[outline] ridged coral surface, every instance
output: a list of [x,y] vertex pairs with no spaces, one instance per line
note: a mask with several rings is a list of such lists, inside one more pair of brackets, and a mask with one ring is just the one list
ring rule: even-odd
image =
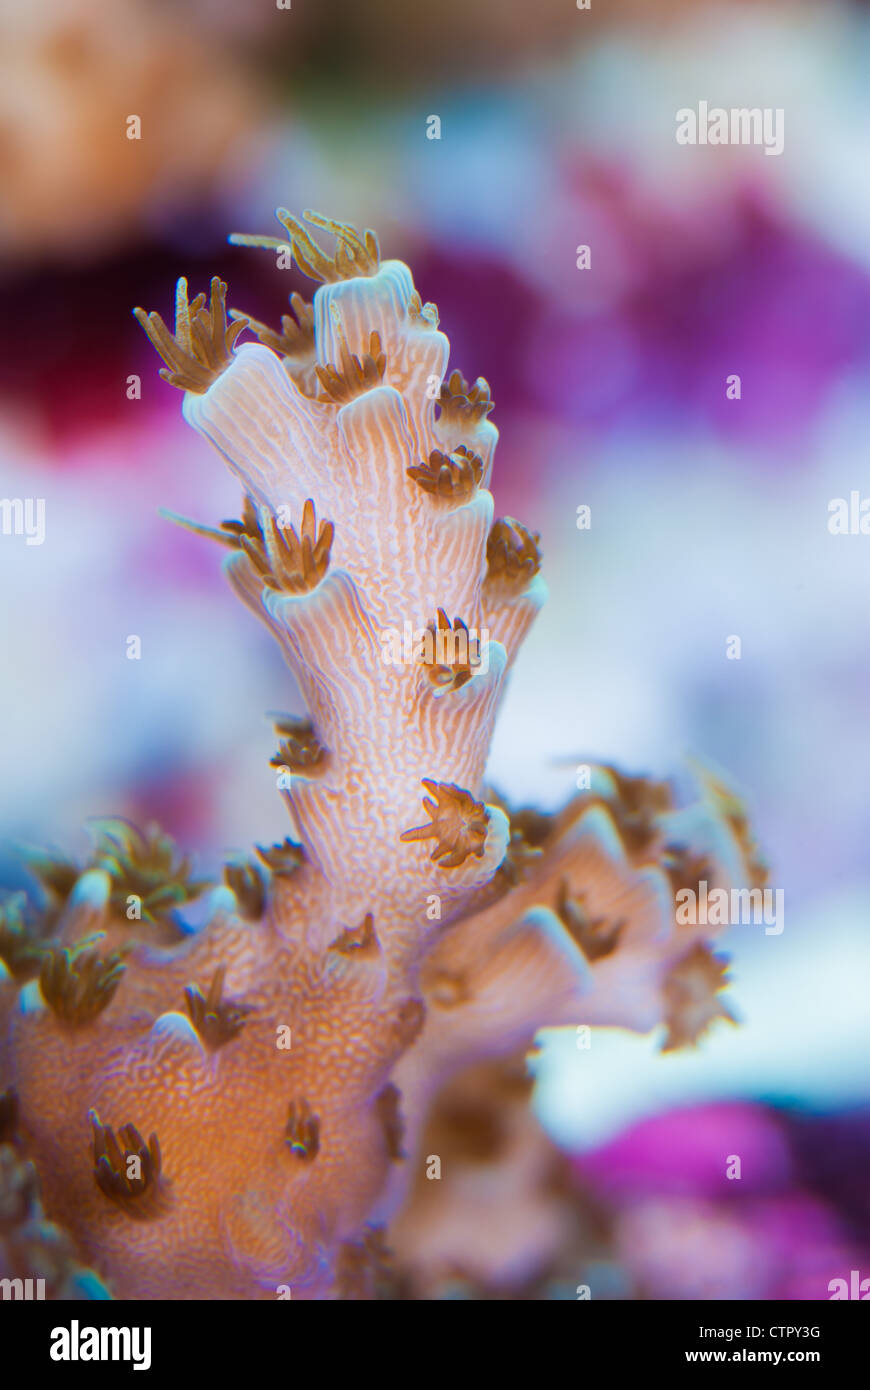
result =
[[[375,238],[333,223],[337,252],[318,261],[301,223],[281,214],[299,263],[324,282],[279,333],[251,324],[262,341],[234,344],[241,317],[227,330],[221,285],[190,303],[181,284],[174,336],[155,315],[138,315],[184,389],[183,417],[215,446],[244,489],[243,521],[221,528],[230,585],[277,639],[306,701],[311,724],[285,725],[279,786],[292,815],[293,842],[266,855],[270,873],[239,867],[211,895],[207,925],[185,935],[172,916],[189,892],[162,894],[141,867],[151,851],[122,830],[82,872],[43,873],[55,916],[32,961],[3,949],[3,1084],[17,1091],[22,1139],[38,1170],[46,1214],[72,1232],[82,1257],[120,1298],[317,1298],[359,1294],[361,1268],[378,1257],[370,1228],[388,1221],[426,1157],[417,1148],[429,1101],[448,1076],[477,1061],[512,1054],[544,1026],[615,1025],[646,1031],[665,1020],[671,1046],[693,1041],[718,1014],[724,967],[703,939],[710,930],[675,925],[674,890],[688,880],[738,886],[758,872],[740,805],[708,778],[697,807],[680,812],[660,785],[592,768],[590,785],[557,817],[516,816],[483,788],[489,741],[508,670],[545,595],[535,537],[511,518],[496,521],[488,485],[496,440],[487,385],[448,374],[448,342],[401,261],[380,261]],[[438,651],[436,639],[450,633],[467,651]]]

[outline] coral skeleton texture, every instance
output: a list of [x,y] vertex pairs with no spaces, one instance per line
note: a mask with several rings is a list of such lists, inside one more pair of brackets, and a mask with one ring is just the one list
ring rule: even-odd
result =
[[[432,1100],[453,1075],[530,1047],[537,1029],[596,1024],[646,1031],[665,1023],[669,1047],[693,1042],[718,1015],[725,966],[709,947],[710,929],[675,925],[674,891],[688,881],[728,887],[762,876],[740,804],[714,779],[702,775],[697,805],[678,810],[667,785],[593,767],[589,786],[556,815],[512,810],[483,784],[488,748],[507,674],[546,594],[536,536],[512,518],[495,519],[489,485],[497,436],[488,386],[448,372],[448,341],[401,261],[382,261],[374,234],[305,214],[336,240],[330,257],[297,219],[280,210],[286,238],[236,237],[247,245],[291,245],[298,266],[320,282],[310,306],[296,294],[278,332],[225,308],[226,286],[214,279],[209,300],[179,283],[174,334],[156,313],[135,312],[183,394],[183,418],[213,444],[243,488],[243,520],[200,530],[225,544],[228,582],[277,640],[307,703],[308,717],[278,724],[280,785],[294,836],[226,869],[225,884],[210,888],[205,926],[185,927],[183,905],[206,890],[161,834],[104,822],[89,865],[37,857],[42,906],[10,900],[0,921],[2,1082],[16,1098],[18,1146],[37,1167],[45,1210],[118,1299],[273,1299],[288,1285],[294,1298],[363,1297],[384,1255],[383,1234],[427,1161],[419,1146]],[[420,634],[478,637],[477,657],[395,660],[383,636],[409,625]]]

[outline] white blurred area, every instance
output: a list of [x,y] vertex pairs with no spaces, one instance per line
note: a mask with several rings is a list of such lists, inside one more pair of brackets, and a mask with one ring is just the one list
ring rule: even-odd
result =
[[[88,843],[84,822],[109,814],[128,814],[141,786],[180,776],[193,782],[191,801],[206,798],[218,842],[200,846],[211,869],[227,851],[287,835],[289,827],[268,761],[276,743],[265,711],[292,707],[296,688],[269,638],[234,598],[220,574],[224,548],[184,531],[159,514],[161,506],[212,526],[239,514],[238,488],[207,445],[184,426],[179,415],[139,436],[121,430],[85,443],[87,474],[73,466],[68,473],[47,467],[29,440],[8,433],[0,443],[0,496],[45,498],[45,541],[29,547],[22,536],[0,536],[0,646],[4,676],[0,686],[0,750],[3,770],[0,833],[9,854],[19,842],[51,844],[67,852],[81,852]],[[127,659],[127,637],[141,637],[141,660]]]
[[[652,454],[636,442],[630,453],[585,462],[583,484],[566,483],[561,503],[548,506],[542,541],[551,596],[516,666],[494,739],[490,776],[516,800],[557,805],[573,789],[574,767],[563,765],[567,753],[682,782],[689,758],[712,759],[745,797],[775,886],[785,890],[785,931],[777,937],[750,926],[732,927],[718,943],[733,959],[730,1005],[742,1022],[737,1029],[718,1023],[695,1052],[658,1056],[658,1039],[595,1030],[591,1052],[577,1052],[573,1033],[545,1034],[536,1101],[555,1135],[581,1146],[594,1144],[639,1117],[692,1098],[765,1095],[817,1107],[870,1101],[870,862],[867,788],[870,784],[868,598],[870,591],[870,537],[829,534],[828,502],[860,485],[870,426],[870,401],[857,382],[841,392],[806,449],[812,461],[789,475],[768,473],[704,446],[680,457],[659,440]],[[592,506],[592,530],[577,531],[574,512],[580,500]],[[742,659],[726,660],[726,636],[742,639]]]
[[544,1124],[558,1141],[579,1152],[602,1145],[634,1122],[682,1105],[739,1098],[789,1104],[818,1111],[868,1104],[870,1092],[866,1060],[870,1052],[870,1012],[866,1003],[870,974],[870,934],[855,929],[870,918],[870,893],[851,893],[797,909],[782,938],[757,939],[758,927],[733,927],[724,943],[732,959],[732,987],[728,1002],[739,1021],[738,1028],[719,1022],[697,1049],[660,1055],[657,1036],[642,1038],[616,1030],[593,1030],[589,1051],[577,1051],[574,1033],[566,1029],[542,1034],[543,1054],[536,1062],[536,1107]]

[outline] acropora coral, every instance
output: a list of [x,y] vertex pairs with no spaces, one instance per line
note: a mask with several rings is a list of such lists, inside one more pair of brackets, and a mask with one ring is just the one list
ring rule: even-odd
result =
[[668,1048],[693,1043],[724,1009],[725,963],[711,951],[711,928],[676,925],[673,893],[686,883],[728,887],[763,877],[740,803],[712,776],[701,775],[698,804],[679,810],[668,785],[600,766],[559,814],[512,809],[484,786],[488,747],[508,672],[545,596],[538,537],[513,518],[496,519],[489,484],[497,435],[488,383],[448,371],[448,341],[401,261],[382,261],[375,234],[306,213],[306,221],[336,238],[329,256],[298,219],[281,210],[282,238],[236,237],[240,244],[291,248],[298,267],[320,283],[310,305],[295,295],[278,331],[227,308],[224,283],[192,298],[179,280],[173,332],[156,312],[135,314],[165,362],[164,378],[184,392],[183,417],[214,446],[242,485],[242,520],[192,528],[222,543],[229,585],[277,639],[309,712],[279,721],[275,767],[293,835],[227,867],[223,885],[209,887],[204,925],[192,930],[185,906],[207,890],[161,832],[105,821],[88,864],[36,856],[42,904],[10,899],[0,925],[3,1084],[17,1105],[17,1143],[37,1168],[46,1215],[69,1233],[81,1258],[119,1299],[369,1298],[388,1243],[389,1221],[433,1155],[420,1146],[432,1098],[463,1069],[517,1054],[545,1027],[618,1026],[645,1032],[664,1023]]

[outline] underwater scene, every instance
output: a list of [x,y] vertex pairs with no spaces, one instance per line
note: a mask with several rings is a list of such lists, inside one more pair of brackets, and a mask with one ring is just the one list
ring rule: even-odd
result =
[[[443,0],[436,6],[389,1],[15,0],[0,12],[0,643],[0,1301],[76,1302],[80,1322],[101,1302],[314,1301],[832,1302],[870,1300],[870,467],[870,5],[806,0]],[[89,1359],[78,1322],[52,1359]]]

